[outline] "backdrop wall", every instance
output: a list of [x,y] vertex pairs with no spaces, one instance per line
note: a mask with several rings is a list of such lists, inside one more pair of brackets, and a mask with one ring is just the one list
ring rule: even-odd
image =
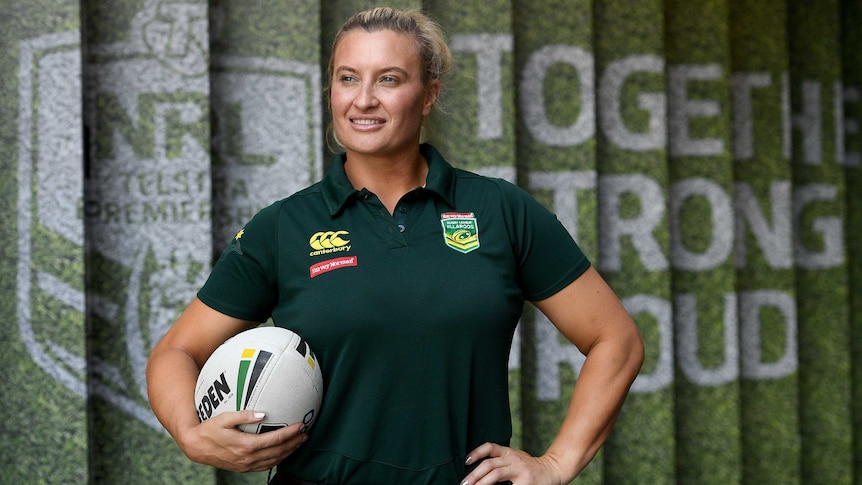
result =
[[[647,358],[612,436],[578,483],[805,483],[862,484],[862,3],[858,0],[790,1],[694,0],[529,0],[436,1],[400,0],[390,5],[424,10],[442,23],[457,61],[428,137],[454,165],[517,182],[556,213],[632,312],[646,342]],[[146,401],[144,369],[149,351],[200,286],[219,250],[256,210],[320,179],[330,157],[324,96],[325,68],[333,35],[346,16],[376,4],[363,0],[86,0],[6,0],[0,23],[0,303],[0,364],[8,376],[0,390],[0,483],[262,483],[265,474],[237,475],[188,462],[154,417]],[[528,305],[510,359],[515,445],[537,454],[550,444],[584,358]]]

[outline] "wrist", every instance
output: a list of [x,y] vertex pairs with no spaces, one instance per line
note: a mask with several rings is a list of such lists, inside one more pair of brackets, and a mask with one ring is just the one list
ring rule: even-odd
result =
[[196,446],[201,441],[197,434],[197,427],[200,423],[195,419],[193,422],[184,419],[182,423],[176,423],[168,430],[171,435],[179,447],[188,458],[193,461],[200,463],[196,457],[197,453],[195,451]]
[[557,453],[551,450],[549,450],[539,458],[544,462],[545,466],[551,470],[555,476],[557,476],[561,485],[567,484],[574,480],[585,467],[587,463],[583,463],[583,454],[571,454],[573,453],[563,454]]

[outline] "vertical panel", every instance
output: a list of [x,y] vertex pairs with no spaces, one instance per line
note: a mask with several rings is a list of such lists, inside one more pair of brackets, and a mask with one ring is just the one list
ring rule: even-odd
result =
[[309,185],[322,176],[322,83],[320,71],[320,22],[318,2],[295,1],[279,2],[222,0],[212,5],[213,39],[211,70],[213,135],[213,217],[214,243],[219,249],[260,209]]
[[[218,255],[229,240],[260,209],[309,185],[322,176],[323,139],[322,128],[322,83],[320,71],[320,3],[295,0],[275,3],[261,0],[220,0],[211,3],[211,67],[212,135],[213,233],[214,255]],[[267,472],[243,474],[219,472],[219,484],[262,483],[266,481]]]
[[798,407],[797,340],[794,264],[792,249],[791,166],[787,149],[785,124],[788,60],[786,30],[787,13],[785,1],[746,2],[730,0],[730,26],[733,72],[734,151],[736,184],[735,201],[737,216],[736,238],[737,284],[739,296],[742,379],[741,385],[743,464],[743,480],[747,483],[799,483],[800,471]]
[[598,125],[597,150],[600,271],[622,300],[638,325],[646,348],[646,361],[605,447],[605,483],[630,483],[634,478],[641,483],[672,483],[675,475],[674,399],[673,388],[673,330],[671,305],[668,225],[666,216],[668,181],[665,116],[666,112],[664,61],[663,3],[659,0],[622,1],[604,0],[595,2],[595,22]]
[[[515,69],[518,81],[516,144],[520,183],[556,214],[592,260],[596,259],[596,236],[595,113],[594,61],[592,51],[592,7],[589,1],[561,2],[557,1],[539,2],[518,1],[514,3]],[[556,435],[568,408],[577,373],[583,362],[583,357],[571,343],[564,339],[542,314],[529,305],[521,328],[522,346],[522,395],[523,445],[525,450],[537,455],[543,453]],[[602,480],[600,456],[578,478],[578,483],[598,483]]]
[[109,483],[148,482],[204,483],[213,480],[213,469],[192,464],[179,450],[154,417],[146,399],[145,366],[151,348],[171,324],[206,277],[211,260],[211,220],[209,72],[209,11],[205,0],[180,3],[157,0],[101,0],[88,3],[85,15],[85,91],[84,116],[89,135],[83,210],[86,222],[88,286],[87,290],[90,337],[90,416],[93,425],[91,463],[95,481]]
[[852,431],[850,411],[851,390],[847,280],[847,267],[843,242],[842,221],[846,214],[844,175],[836,154],[836,103],[842,96],[840,87],[839,2],[835,0],[812,3],[793,0],[789,4],[789,23],[792,123],[793,129],[794,214],[796,218],[797,295],[799,326],[799,375],[803,481],[807,483],[852,483]]
[[0,421],[2,482],[25,483],[41,480],[63,483],[85,483],[88,479],[87,457],[88,453],[86,403],[86,346],[84,318],[84,269],[83,228],[77,210],[83,189],[81,166],[83,139],[81,116],[81,30],[78,1],[44,0],[20,3],[5,10],[0,22],[0,123],[4,134],[0,141],[0,213],[2,249],[0,279],[3,289],[0,305],[5,316],[0,326],[0,364],[7,375],[0,394],[4,406]]
[[852,452],[855,484],[862,484],[862,64],[860,57],[862,46],[862,3],[857,0],[843,0],[841,4],[841,35],[843,92],[843,121],[838,127],[844,134],[843,160],[845,168],[847,207],[845,224],[848,261],[850,320],[852,379],[853,448]]
[[666,0],[667,36],[670,175],[672,184],[669,197],[669,207],[677,366],[676,386],[677,480],[687,483],[718,484],[735,483],[740,480],[741,464],[739,417],[739,352],[733,257],[732,160],[731,156],[728,15],[726,2],[705,0],[687,1]]
[[511,7],[509,0],[491,0],[484,2],[467,2],[451,0],[436,0],[425,3],[426,11],[440,23],[448,37],[454,60],[453,70],[445,86],[442,106],[447,112],[433,114],[429,139],[455,166],[474,170],[491,166],[491,172],[512,180],[515,166],[514,133],[514,86],[512,63],[512,40]]
[[[512,7],[508,0],[492,0],[484,2],[461,2],[449,0],[423,1],[424,11],[440,24],[448,39],[454,62],[449,75],[444,81],[443,92],[424,137],[439,150],[455,166],[516,182],[515,157],[514,99]],[[520,327],[516,333],[509,362],[510,372],[510,402],[513,420],[512,446],[521,447],[520,391],[522,376],[520,357],[518,353],[521,331]]]

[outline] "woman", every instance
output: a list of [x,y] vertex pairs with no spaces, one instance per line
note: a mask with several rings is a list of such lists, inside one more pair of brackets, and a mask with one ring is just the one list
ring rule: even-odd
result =
[[[457,483],[475,485],[509,481],[517,485],[568,483],[586,466],[606,438],[643,359],[643,344],[629,315],[553,214],[514,185],[452,168],[433,147],[420,143],[421,126],[437,102],[451,57],[437,25],[421,14],[379,8],[352,16],[337,34],[329,67],[329,97],[335,133],[346,152],[334,161],[324,180],[259,212],[237,235],[214,268],[208,281],[152,353],[147,372],[153,411],[192,461],[238,471],[266,470],[278,464],[276,483],[377,484]],[[319,419],[307,435],[300,433],[301,423],[259,436],[240,432],[235,427],[263,419],[251,410],[224,414],[199,424],[192,396],[198,369],[220,342],[269,318],[303,336],[315,351],[324,373],[325,395]],[[545,454],[537,458],[507,446],[512,432],[508,401],[507,361],[513,333],[525,299],[533,302],[587,357],[559,434]]]

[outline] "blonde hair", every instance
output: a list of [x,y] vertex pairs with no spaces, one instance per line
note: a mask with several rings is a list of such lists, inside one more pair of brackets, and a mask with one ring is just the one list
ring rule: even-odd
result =
[[331,84],[334,66],[334,54],[339,42],[350,32],[360,29],[369,32],[388,30],[409,35],[414,38],[423,68],[422,80],[426,84],[434,80],[441,80],[449,70],[452,61],[451,54],[445,38],[439,25],[427,16],[417,11],[402,11],[387,7],[378,7],[355,14],[346,21],[334,38],[328,69],[328,75]]

